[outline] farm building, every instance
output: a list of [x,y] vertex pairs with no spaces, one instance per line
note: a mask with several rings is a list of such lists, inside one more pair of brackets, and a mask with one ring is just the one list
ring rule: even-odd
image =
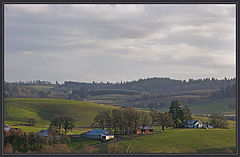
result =
[[184,124],[184,127],[187,128],[203,128],[203,123],[201,121],[197,120],[188,120],[190,121],[186,121]]
[[35,134],[37,135],[44,136],[44,137],[48,137],[48,131],[49,130],[46,129],[42,130]]
[[7,124],[5,125],[4,126],[4,131],[9,131],[10,129],[9,125]]
[[109,131],[107,130],[99,129],[96,129],[92,130],[93,131],[83,133],[82,136],[90,138],[105,140],[109,140],[114,138],[114,135],[109,133]]
[[149,132],[153,132],[153,128],[151,127],[147,127],[139,126],[139,127],[136,132],[137,134]]

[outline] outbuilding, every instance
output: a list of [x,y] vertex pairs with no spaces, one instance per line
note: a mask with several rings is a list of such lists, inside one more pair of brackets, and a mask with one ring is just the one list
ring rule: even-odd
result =
[[109,132],[108,130],[102,129],[93,129],[92,131],[83,133],[84,134],[80,134],[84,137],[85,137],[104,140],[109,140],[114,138],[114,135]]
[[149,132],[153,132],[153,128],[151,127],[147,127],[139,126],[139,127],[136,132],[136,134],[144,133]]

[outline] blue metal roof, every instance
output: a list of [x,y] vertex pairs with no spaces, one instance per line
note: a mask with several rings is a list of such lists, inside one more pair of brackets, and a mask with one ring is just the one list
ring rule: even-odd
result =
[[87,134],[94,135],[98,135],[102,134],[106,135],[110,134],[108,130],[104,129],[93,129],[93,130],[87,133]]
[[143,126],[139,126],[139,129],[150,129],[154,129],[151,127],[146,127],[146,126],[143,128]]

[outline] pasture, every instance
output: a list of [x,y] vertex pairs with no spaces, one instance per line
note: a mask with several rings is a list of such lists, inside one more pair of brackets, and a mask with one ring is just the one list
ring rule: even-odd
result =
[[45,127],[49,125],[51,119],[55,117],[64,116],[68,116],[76,120],[76,127],[88,127],[91,123],[98,112],[104,110],[110,110],[118,108],[118,107],[108,105],[98,104],[90,102],[84,101],[75,101],[59,99],[32,98],[8,98],[4,99],[4,103],[5,117],[6,118],[5,123],[12,125],[18,125],[24,122],[26,118],[36,118],[37,122],[36,126]]
[[[129,145],[133,147],[133,153],[212,153],[216,154],[227,153],[235,153],[236,149],[236,133],[235,129],[167,129],[164,133],[160,131],[154,135],[142,136],[137,137],[130,140],[125,140],[114,143],[117,144],[126,150]],[[107,153],[107,145],[99,147],[101,153]]]

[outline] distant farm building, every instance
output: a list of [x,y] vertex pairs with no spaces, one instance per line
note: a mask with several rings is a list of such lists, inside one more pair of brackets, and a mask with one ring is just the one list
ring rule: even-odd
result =
[[142,133],[153,132],[153,128],[151,127],[144,127],[140,126],[137,130],[136,133],[138,134]]
[[188,120],[190,121],[186,121],[184,124],[184,127],[187,128],[203,128],[204,126],[204,125],[201,121],[197,120]]
[[49,130],[46,129],[42,130],[35,134],[37,135],[44,136],[44,137],[48,137],[48,131]]
[[89,132],[86,132],[82,134],[80,134],[84,137],[92,138],[97,139],[105,140],[109,140],[114,138],[114,135],[112,134],[110,134],[108,130],[99,129],[95,129]]
[[5,125],[4,126],[4,131],[9,131],[10,129],[9,125],[7,124]]

